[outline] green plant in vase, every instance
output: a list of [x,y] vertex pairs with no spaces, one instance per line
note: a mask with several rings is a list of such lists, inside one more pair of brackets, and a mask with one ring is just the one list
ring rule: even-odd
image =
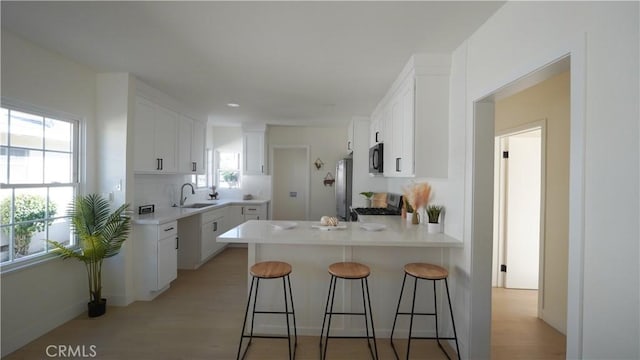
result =
[[131,228],[131,219],[128,213],[128,204],[124,204],[112,212],[108,201],[96,194],[91,194],[84,196],[78,196],[70,206],[68,211],[71,221],[72,230],[79,240],[80,251],[68,248],[59,242],[48,240],[49,243],[55,247],[55,252],[64,259],[75,258],[84,263],[87,271],[90,300],[88,304],[89,316],[94,317],[102,315],[106,312],[106,299],[101,297],[102,283],[102,268],[103,260],[118,254],[124,241],[128,238]]
[[440,216],[445,207],[438,205],[428,205],[426,209],[426,213],[428,217],[428,232],[441,232]]
[[374,192],[361,192],[360,195],[363,195],[366,199],[366,207],[371,207],[371,203]]

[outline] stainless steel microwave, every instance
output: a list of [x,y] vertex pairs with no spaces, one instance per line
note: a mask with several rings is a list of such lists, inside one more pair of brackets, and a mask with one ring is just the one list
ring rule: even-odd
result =
[[383,143],[378,143],[369,149],[369,174],[383,174],[384,169],[383,166]]

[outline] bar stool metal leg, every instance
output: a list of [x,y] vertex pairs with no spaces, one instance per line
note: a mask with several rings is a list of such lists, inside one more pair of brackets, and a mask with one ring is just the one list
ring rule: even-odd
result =
[[412,304],[410,318],[409,334],[408,338],[407,349],[406,359],[408,360],[409,358],[410,350],[412,335],[412,330],[413,320],[415,311],[415,302],[416,294],[417,282],[417,278],[414,277],[414,286],[412,300]]
[[[249,296],[248,296],[243,325],[241,333],[240,341],[238,350],[237,359],[239,360],[240,358],[241,350],[244,337],[244,332],[246,327],[247,317],[252,295],[253,293],[253,288],[256,277],[252,277],[252,280],[250,288]],[[249,344],[248,346],[247,344],[247,350],[248,348]],[[242,357],[244,358],[244,353]],[[246,351],[245,349],[245,353],[246,355]]]
[[295,350],[297,347],[297,330],[295,313],[294,304],[293,300],[292,293],[291,283],[289,275],[286,276],[289,288],[289,298],[291,302],[291,306],[293,318],[294,332],[294,339],[295,337],[294,344],[294,358],[295,356]]
[[365,301],[365,290],[364,279],[361,279],[361,285],[363,304],[363,311],[365,315],[365,327],[367,340],[367,344],[372,356],[373,356],[373,354],[370,343],[369,339],[370,339],[369,335],[369,331],[367,313],[367,305]]
[[455,324],[450,297],[448,283],[447,279],[445,277],[445,284],[450,312],[454,334],[457,356],[458,360],[460,360],[460,352],[457,338],[457,334]]
[[[366,287],[367,299],[369,310],[369,314],[371,322],[372,334],[373,341],[374,345],[375,355],[374,359],[377,360],[379,359],[378,355],[376,339],[375,334],[375,329],[374,325],[372,309],[371,305],[370,296],[367,278],[364,278],[365,283]],[[367,337],[367,341],[369,345],[369,340]],[[365,315],[365,320],[366,318],[366,313]],[[364,297],[363,300],[364,302]]]
[[287,297],[287,290],[285,277],[283,277],[282,280],[283,285],[283,289],[285,308],[286,325],[287,329],[287,337],[288,345],[289,359],[292,360],[293,356],[291,346],[291,338],[289,320],[288,302]]
[[319,341],[320,353],[322,359],[322,342],[324,334],[324,328],[327,315],[327,311],[329,306],[329,302],[331,294],[331,290],[333,285],[333,280],[334,282],[335,278],[333,275],[330,280],[329,288],[327,292],[327,298],[325,308],[325,312],[323,317],[323,321],[321,330],[320,343]]
[[325,340],[323,355],[320,359],[326,359],[326,355],[328,342],[329,340],[330,328],[333,311],[334,302],[335,294],[335,290],[337,279],[334,275],[333,277],[332,275],[333,285],[330,291],[331,291],[331,302],[330,309],[328,314],[329,316],[327,326],[327,332]]
[[399,298],[397,306],[391,333],[390,340],[391,346],[394,352],[396,359],[400,359],[396,349],[393,341],[393,337],[397,320],[398,316],[404,289],[407,276],[406,272],[404,275],[402,284]]

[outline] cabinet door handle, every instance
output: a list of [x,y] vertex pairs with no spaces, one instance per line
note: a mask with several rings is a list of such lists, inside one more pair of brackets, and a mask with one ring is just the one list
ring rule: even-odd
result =
[[219,223],[215,222],[213,224],[213,231],[216,232],[218,228],[218,224]]
[[174,227],[172,227],[164,229],[165,232],[169,231],[174,230]]
[[161,159],[159,158],[157,158],[156,170],[161,170]]
[[241,215],[244,215],[244,207],[242,207],[241,210]]
[[264,165],[261,165],[261,173],[264,173]]
[[376,131],[375,136],[375,142],[378,143],[379,141],[378,139],[379,133],[380,132]]
[[256,211],[258,209],[254,208],[249,208],[248,210],[252,211]]
[[347,145],[348,150],[351,150],[351,141],[348,141],[348,147]]
[[396,158],[396,172],[400,172],[401,171],[400,168],[400,162],[401,158]]
[[176,237],[176,246],[175,248],[176,250],[179,249],[179,239],[180,238]]
[[160,158],[160,169],[158,170],[163,170],[163,160],[164,159]]
[[196,172],[196,162],[192,162],[192,171],[195,172]]

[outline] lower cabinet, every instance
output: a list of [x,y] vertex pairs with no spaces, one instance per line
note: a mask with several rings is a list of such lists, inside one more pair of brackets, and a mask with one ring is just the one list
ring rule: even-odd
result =
[[226,231],[224,221],[226,212],[226,208],[219,208],[200,214],[184,218],[179,220],[179,237],[183,240],[180,245],[180,249],[178,253],[178,268],[183,269],[195,269],[199,267],[207,260],[222,250],[226,244],[216,242],[216,237]]
[[178,221],[172,221],[157,225],[135,225],[133,231],[133,237],[135,245],[135,280],[136,296],[138,300],[151,300],[163,290],[169,286],[171,281],[177,278],[177,257],[179,244],[178,233]]

